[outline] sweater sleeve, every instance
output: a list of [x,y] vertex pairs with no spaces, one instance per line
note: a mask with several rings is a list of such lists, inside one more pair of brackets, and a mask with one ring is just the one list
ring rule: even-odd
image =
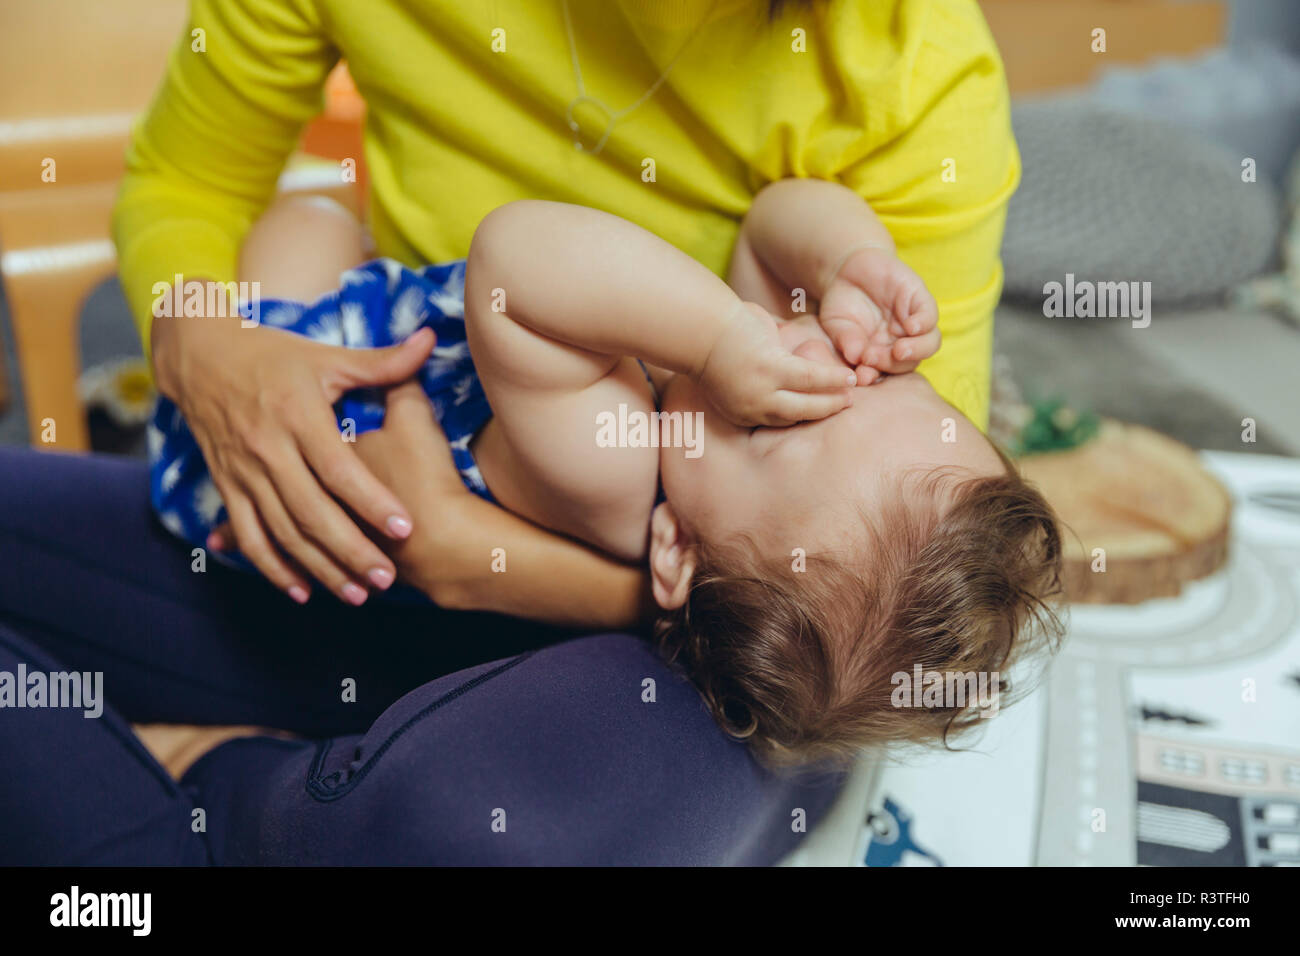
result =
[[[894,4],[844,4],[845,15],[878,22],[840,22],[831,32],[847,109],[856,112],[856,131],[834,124],[812,144],[822,167],[808,172],[841,181],[864,197],[893,235],[901,258],[925,280],[939,304],[939,326],[944,339],[939,352],[919,367],[934,387],[981,428],[987,428],[992,357],[993,314],[1003,286],[1000,247],[1008,202],[1019,182],[1021,164],[1011,128],[1009,95],[999,54],[977,5],[969,0],[901,0]],[[871,56],[863,56],[862,36],[870,36]]]
[[126,172],[111,221],[124,290],[147,351],[154,284],[179,275],[227,282],[235,279],[239,247],[246,230],[273,196],[277,180],[305,122],[319,111],[324,80],[339,57],[315,17],[309,0],[192,0],[190,21],[170,56],[163,84],[133,132],[127,155]]

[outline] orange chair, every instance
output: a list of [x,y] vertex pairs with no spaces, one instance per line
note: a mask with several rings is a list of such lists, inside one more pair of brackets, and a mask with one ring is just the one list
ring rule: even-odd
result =
[[[89,446],[88,426],[77,388],[80,366],[78,321],[88,294],[117,269],[109,228],[131,124],[160,82],[167,55],[186,22],[185,0],[43,0],[38,4],[6,4],[0,12],[0,276],[5,288],[32,443],[38,447],[85,451]],[[335,159],[360,156],[362,104],[342,66],[328,86],[329,109],[304,135],[304,149]],[[297,156],[282,178],[281,189],[330,195],[360,214],[363,192],[338,176],[338,166]],[[54,441],[42,441],[46,420],[55,422]],[[0,362],[0,406],[4,399],[3,366]]]

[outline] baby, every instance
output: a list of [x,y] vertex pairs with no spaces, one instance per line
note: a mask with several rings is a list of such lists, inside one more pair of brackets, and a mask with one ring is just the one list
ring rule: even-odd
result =
[[[647,562],[661,618],[657,640],[695,683],[717,720],[772,765],[849,759],[867,745],[942,740],[980,720],[975,700],[900,707],[899,676],[930,672],[995,675],[1055,629],[1046,600],[1055,589],[1060,547],[1049,507],[978,430],[911,369],[938,348],[937,308],[921,280],[896,257],[889,235],[862,199],[841,186],[813,180],[786,180],[760,191],[743,224],[728,284],[679,250],[625,220],[585,207],[531,200],[503,205],[481,221],[466,261],[414,271],[384,260],[345,273],[342,288],[311,306],[264,302],[261,320],[343,345],[382,346],[432,324],[440,342],[422,377],[467,486],[512,512],[630,562]],[[154,501],[166,524],[199,543],[223,517],[179,412],[164,399],[154,420]],[[374,396],[357,395],[338,411],[345,427],[376,427],[383,413]],[[802,276],[810,312],[793,311],[790,290]]]

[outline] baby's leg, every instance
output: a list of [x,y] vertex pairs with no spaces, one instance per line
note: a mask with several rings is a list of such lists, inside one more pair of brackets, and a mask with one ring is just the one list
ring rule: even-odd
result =
[[338,287],[341,273],[365,261],[362,227],[345,207],[324,196],[297,195],[278,198],[254,225],[245,238],[239,261],[239,281],[260,283],[260,297],[309,302]]

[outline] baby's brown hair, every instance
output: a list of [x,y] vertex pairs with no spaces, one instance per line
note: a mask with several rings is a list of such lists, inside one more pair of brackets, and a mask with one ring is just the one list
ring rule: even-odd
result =
[[980,722],[979,701],[933,706],[895,706],[899,673],[1003,674],[1012,663],[1045,648],[1055,649],[1063,630],[1051,603],[1060,594],[1061,542],[1051,507],[1003,455],[1006,473],[991,477],[957,479],[944,470],[907,478],[897,487],[901,504],[918,495],[934,506],[888,508],[883,518],[865,521],[870,548],[865,556],[808,555],[804,571],[794,570],[789,555],[764,561],[747,540],[724,546],[698,546],[698,563],[685,604],[660,619],[656,635],[664,655],[683,666],[723,729],[749,742],[759,760],[771,766],[817,763],[846,764],[866,748],[908,743],[947,743]]

